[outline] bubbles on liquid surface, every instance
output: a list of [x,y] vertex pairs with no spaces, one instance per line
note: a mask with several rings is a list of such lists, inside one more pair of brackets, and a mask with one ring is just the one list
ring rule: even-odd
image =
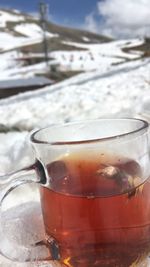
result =
[[132,160],[125,158],[115,158],[104,156],[104,154],[99,159],[98,155],[88,156],[82,153],[80,154],[74,154],[70,156],[57,160],[47,165],[48,172],[50,179],[50,188],[58,192],[67,194],[78,195],[91,199],[96,197],[103,196],[107,196],[125,193],[132,190],[138,186],[142,183],[142,176],[141,169],[138,163]]

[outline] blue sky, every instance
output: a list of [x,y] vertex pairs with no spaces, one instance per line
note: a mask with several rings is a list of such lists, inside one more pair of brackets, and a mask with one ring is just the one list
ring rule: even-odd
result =
[[[82,28],[105,35],[110,36],[117,38],[131,38],[143,36],[150,36],[150,9],[149,0],[95,0],[45,0],[45,2],[49,4],[49,9],[50,19],[52,22],[72,27]],[[33,13],[38,13],[39,0],[0,0],[0,7],[4,7],[22,10],[23,11]]]
[[[89,14],[96,11],[96,5],[98,1],[99,0],[80,0],[82,1],[76,0],[45,0],[45,2],[49,4],[49,12],[53,21],[61,24],[65,24],[67,25],[80,27],[85,21],[85,17]],[[39,1],[37,0],[12,0],[0,0],[0,7],[7,7],[22,10],[26,12],[33,12],[33,13],[38,11],[38,7]]]

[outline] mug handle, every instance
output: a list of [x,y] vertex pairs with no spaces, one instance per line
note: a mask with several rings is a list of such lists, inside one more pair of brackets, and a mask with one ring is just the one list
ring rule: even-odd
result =
[[[35,244],[31,245],[28,247],[17,245],[8,239],[4,234],[4,232],[2,226],[2,205],[4,200],[11,191],[21,185],[29,183],[41,183],[41,172],[44,172],[44,169],[42,165],[38,160],[36,163],[32,165],[15,172],[0,177],[0,231],[0,235],[1,235],[0,239],[2,240],[3,245],[4,246],[0,245],[0,253],[4,256],[12,261],[19,261],[23,262],[30,261],[44,261],[52,259],[48,247],[46,239],[38,242]],[[8,247],[10,252],[11,250],[11,255],[8,255]],[[19,256],[18,254],[19,251]]]

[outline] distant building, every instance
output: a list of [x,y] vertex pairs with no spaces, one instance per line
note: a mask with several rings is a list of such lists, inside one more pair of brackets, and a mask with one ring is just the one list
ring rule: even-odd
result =
[[21,79],[23,78],[19,79],[5,80],[0,81],[0,99],[3,98],[5,98],[16,94],[21,93],[28,91],[30,91],[42,88],[46,86],[51,85],[55,82],[45,77],[29,77],[31,78]]

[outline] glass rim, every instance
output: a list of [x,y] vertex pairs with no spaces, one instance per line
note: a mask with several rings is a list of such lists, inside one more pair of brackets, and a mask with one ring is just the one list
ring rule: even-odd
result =
[[[88,144],[96,142],[102,142],[114,140],[118,138],[123,138],[127,136],[131,136],[132,135],[140,132],[143,131],[145,132],[149,127],[149,123],[145,120],[137,118],[104,118],[100,119],[93,119],[81,121],[75,121],[67,123],[65,123],[53,124],[46,127],[41,128],[33,132],[30,137],[30,141],[34,144],[39,144],[52,145],[50,146],[57,145],[73,145]],[[87,140],[83,140],[65,141],[55,141],[53,142],[41,140],[38,137],[37,139],[37,134],[49,128],[49,129],[53,127],[53,128],[60,129],[63,127],[77,125],[75,126],[85,123],[97,122],[98,123],[102,121],[124,121],[138,121],[143,123],[143,125],[138,127],[134,130],[133,131],[129,131],[125,133],[109,136],[108,137],[92,138]]]

